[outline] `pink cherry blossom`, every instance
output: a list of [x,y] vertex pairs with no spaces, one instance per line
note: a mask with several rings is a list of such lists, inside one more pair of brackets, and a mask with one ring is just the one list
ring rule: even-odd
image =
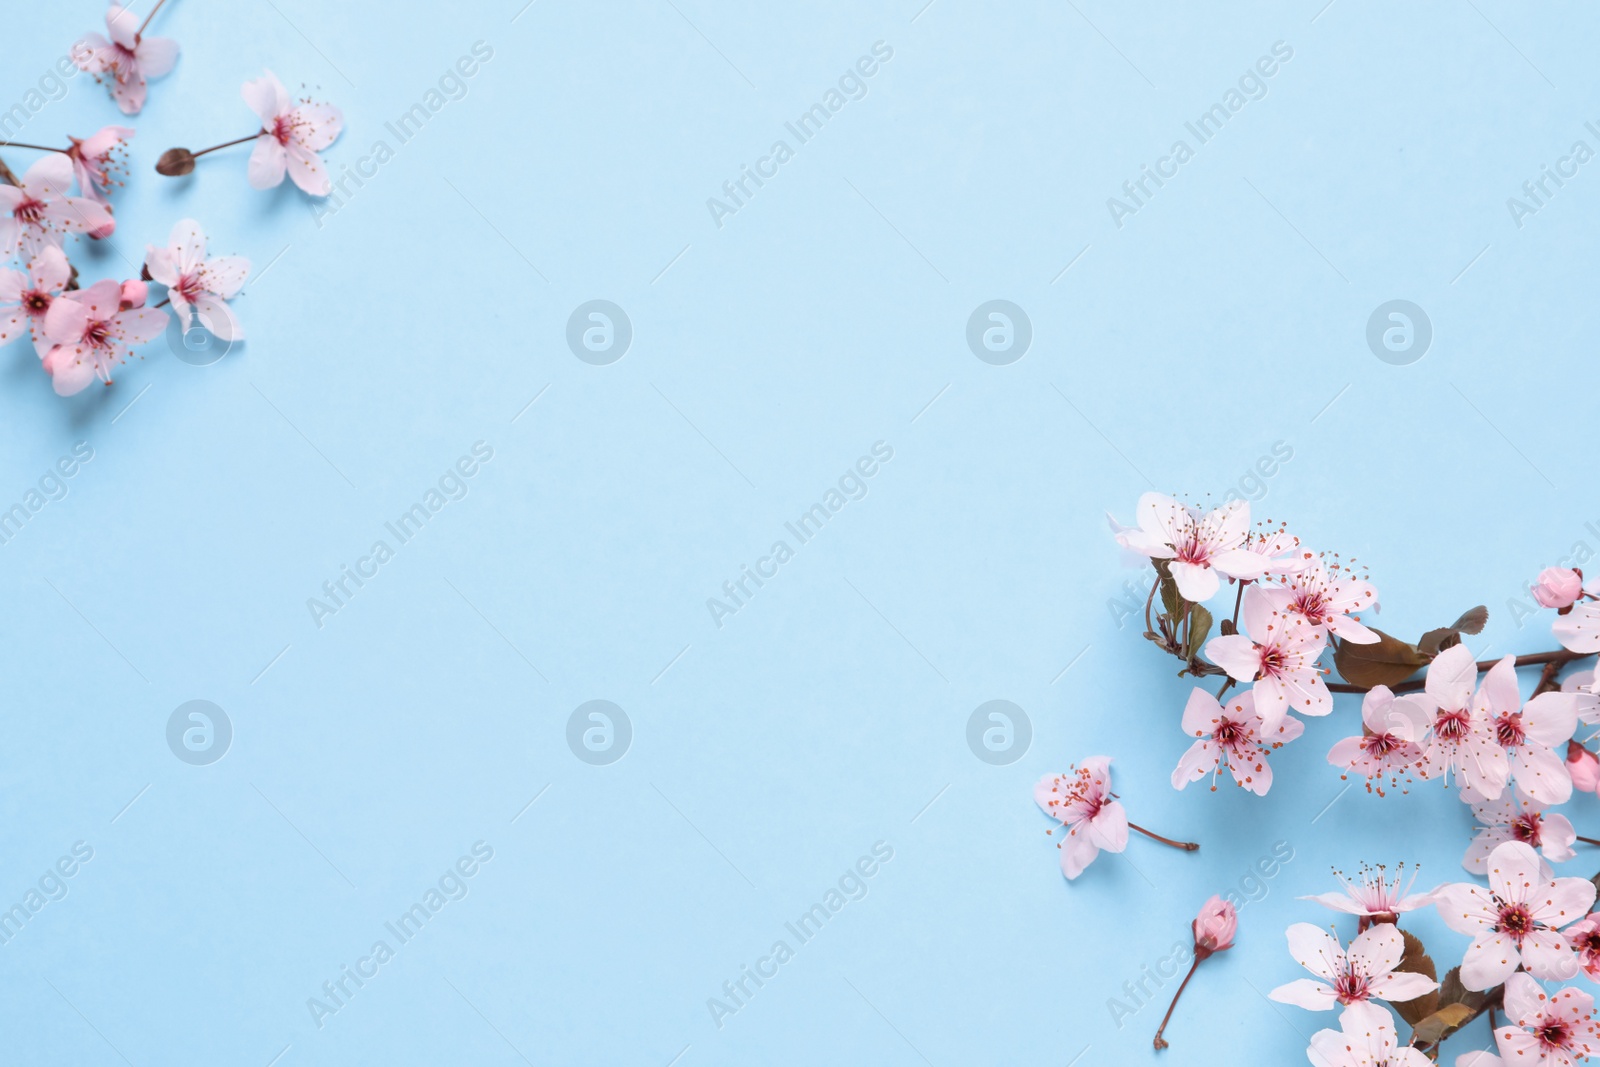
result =
[[263,78],[246,82],[242,91],[245,102],[260,117],[262,129],[249,160],[248,175],[250,184],[259,190],[280,185],[286,172],[303,191],[314,196],[328,196],[333,188],[322,160],[317,153],[329,147],[342,131],[343,121],[342,112],[332,105],[305,99],[294,101],[277,77],[269,69]]
[[1181,596],[1194,603],[1210,599],[1220,589],[1219,575],[1236,579],[1259,579],[1269,567],[1269,559],[1244,547],[1249,527],[1249,503],[1237,500],[1203,515],[1160,493],[1146,493],[1141,496],[1136,509],[1138,528],[1124,528],[1118,535],[1118,543],[1151,558],[1169,560],[1168,568]]
[[86,49],[75,49],[73,57],[79,68],[96,76],[97,80],[110,79],[111,95],[124,114],[137,114],[146,101],[147,78],[161,77],[170,72],[177,60],[179,49],[177,43],[170,38],[142,37],[139,33],[139,19],[134,13],[113,2],[105,15],[110,40],[97,33],[86,34],[83,39]]
[[1469,990],[1486,990],[1508,978],[1520,966],[1539,979],[1566,980],[1576,975],[1579,963],[1571,946],[1558,930],[1582,918],[1595,902],[1595,883],[1583,878],[1555,878],[1528,844],[1512,841],[1497,846],[1488,858],[1488,890],[1471,883],[1446,884],[1435,891],[1436,904],[1441,920],[1452,929],[1475,937],[1465,954],[1459,976]]
[[1313,558],[1305,568],[1285,576],[1283,585],[1290,593],[1287,610],[1301,616],[1311,625],[1352,643],[1367,644],[1379,642],[1379,636],[1352,616],[1374,605],[1377,597],[1376,589],[1365,580],[1354,575],[1342,563],[1326,564],[1323,560]]
[[1594,793],[1600,791],[1600,757],[1574,739],[1568,742],[1566,753],[1566,765],[1575,790]]
[[1563,758],[1555,750],[1571,739],[1577,724],[1574,698],[1570,693],[1550,692],[1531,698],[1525,705],[1521,702],[1513,655],[1506,655],[1486,673],[1475,697],[1475,706],[1482,713],[1498,745],[1506,751],[1510,778],[1526,796],[1546,804],[1561,804],[1571,798],[1572,782]]
[[1418,875],[1415,869],[1402,890],[1405,864],[1400,864],[1391,882],[1385,867],[1363,867],[1358,876],[1360,882],[1354,882],[1338,872],[1334,874],[1346,889],[1343,893],[1329,893],[1299,898],[1315,901],[1335,911],[1390,923],[1397,921],[1398,915],[1432,905],[1433,893],[1410,894],[1409,889]]
[[146,268],[153,279],[168,287],[168,296],[181,326],[187,331],[193,316],[198,315],[201,324],[221,341],[243,339],[243,331],[226,301],[238,293],[250,271],[250,260],[239,256],[206,257],[207,239],[198,222],[184,218],[173,227],[167,248],[147,247]]
[[1204,650],[1206,657],[1226,670],[1237,682],[1254,683],[1255,705],[1261,716],[1264,734],[1274,734],[1291,706],[1306,715],[1321,716],[1331,712],[1332,700],[1316,661],[1327,644],[1324,633],[1301,616],[1286,611],[1288,594],[1283,590],[1251,586],[1244,592],[1242,606],[1243,633],[1220,636],[1208,642]]
[[1531,594],[1534,600],[1544,607],[1561,609],[1571,606],[1583,592],[1583,578],[1581,572],[1569,568],[1551,567],[1542,571],[1531,588]]
[[1379,923],[1357,936],[1350,946],[1348,954],[1334,937],[1325,930],[1306,922],[1289,926],[1287,934],[1291,957],[1323,981],[1302,978],[1275,989],[1268,996],[1276,1002],[1292,1004],[1311,1010],[1330,1010],[1337,1004],[1355,1004],[1375,998],[1398,1002],[1414,999],[1438,988],[1438,982],[1418,973],[1396,971],[1404,952],[1404,938],[1393,924]]
[[1463,868],[1481,876],[1486,873],[1489,857],[1497,847],[1507,841],[1520,841],[1540,851],[1544,858],[1551,863],[1565,862],[1576,856],[1572,846],[1577,837],[1572,824],[1564,815],[1546,811],[1546,806],[1536,801],[1523,799],[1517,790],[1507,790],[1498,799],[1491,801],[1473,801],[1472,808],[1480,828],[1463,859]]
[[71,145],[66,154],[72,162],[79,189],[83,196],[107,204],[111,187],[124,184],[124,177],[127,173],[126,146],[136,131],[130,128],[110,124],[86,139],[69,138]]
[[63,292],[71,277],[71,267],[63,251],[49,244],[28,265],[26,271],[0,270],[0,344],[5,344],[26,332],[31,334],[36,352],[41,358],[53,347],[44,330],[46,315],[55,298]]
[[1415,701],[1402,697],[1397,698],[1387,686],[1378,685],[1363,695],[1362,709],[1363,733],[1337,742],[1330,750],[1327,757],[1330,764],[1356,773],[1366,778],[1368,790],[1383,795],[1383,786],[1373,786],[1374,781],[1387,780],[1391,786],[1398,786],[1401,778],[1424,773],[1423,750],[1418,741],[1425,734],[1429,718],[1426,709]]
[[1244,691],[1233,698],[1225,708],[1205,689],[1197,687],[1191,691],[1182,720],[1183,731],[1197,739],[1180,760],[1172,775],[1172,785],[1178,790],[1209,775],[1213,779],[1212,790],[1224,765],[1238,785],[1258,795],[1266,795],[1274,779],[1266,758],[1269,752],[1300,736],[1305,726],[1291,716],[1284,716],[1272,731],[1266,730],[1256,710],[1253,692]]
[[164,311],[147,308],[122,308],[121,284],[108,278],[85,290],[65,293],[55,300],[46,316],[45,331],[56,344],[43,359],[43,367],[51,376],[54,389],[62,397],[80,392],[96,375],[109,386],[112,368],[127,358],[130,346],[145,343],[161,335],[169,319]]
[[1340,1013],[1340,1031],[1325,1029],[1313,1034],[1307,1053],[1308,1058],[1315,1067],[1431,1067],[1433,1062],[1421,1050],[1400,1044],[1393,1019],[1388,1010],[1370,1002],[1353,1003]]
[[20,251],[26,256],[36,255],[47,245],[60,246],[66,233],[75,232],[105,237],[115,230],[115,222],[107,207],[91,199],[67,195],[73,181],[73,164],[65,153],[53,152],[43,156],[23,174],[20,187],[0,184],[0,260],[9,259]]
[[1196,956],[1209,955],[1232,948],[1237,930],[1237,913],[1235,907],[1214,894],[1202,906],[1192,925]]
[[1504,1012],[1518,1025],[1502,1027],[1494,1032],[1501,1055],[1522,1067],[1572,1067],[1575,1062],[1600,1053],[1600,1028],[1593,1016],[1594,1001],[1591,995],[1575,987],[1567,987],[1549,994],[1527,973],[1516,973],[1505,979]]
[[1068,879],[1075,879],[1103,850],[1116,853],[1125,850],[1128,837],[1128,823],[1125,811],[1111,791],[1110,757],[1096,756],[1084,760],[1082,766],[1058,775],[1044,775],[1034,787],[1035,800],[1044,811],[1067,828],[1066,840],[1059,844],[1062,870]]
[[148,299],[148,284],[142,280],[136,279],[123,281],[120,288],[120,308],[125,309],[144,307]]
[[1423,692],[1415,699],[1430,711],[1431,729],[1423,747],[1426,777],[1454,777],[1483,800],[1497,798],[1506,785],[1510,771],[1506,752],[1496,741],[1483,707],[1473,699],[1477,670],[1470,650],[1460,643],[1440,652],[1428,666]]
[[1592,912],[1581,920],[1566,929],[1563,934],[1578,956],[1580,968],[1591,979],[1600,981],[1600,913]]
[[1590,725],[1600,725],[1600,686],[1597,686],[1595,670],[1583,670],[1574,672],[1561,682],[1561,691],[1572,695],[1578,722]]

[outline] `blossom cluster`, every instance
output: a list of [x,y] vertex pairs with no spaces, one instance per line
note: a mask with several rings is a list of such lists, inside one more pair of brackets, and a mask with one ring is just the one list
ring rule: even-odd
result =
[[[1409,642],[1364,623],[1360,614],[1378,609],[1374,585],[1338,556],[1314,553],[1283,526],[1251,524],[1248,502],[1238,501],[1205,512],[1152,492],[1140,498],[1135,527],[1111,521],[1117,543],[1149,561],[1154,573],[1145,609],[1147,638],[1183,663],[1180,675],[1222,679],[1216,693],[1197,685],[1185,700],[1180,727],[1193,740],[1171,776],[1174,788],[1227,773],[1238,786],[1263,796],[1273,784],[1269,753],[1305,734],[1304,718],[1330,715],[1337,694],[1360,696],[1360,731],[1333,743],[1326,760],[1379,795],[1413,781],[1430,780],[1454,786],[1475,824],[1461,866],[1477,878],[1412,893],[1416,875],[1367,867],[1338,892],[1308,898],[1356,920],[1351,939],[1306,922],[1287,929],[1290,956],[1312,975],[1276,987],[1270,998],[1313,1011],[1339,1010],[1338,1027],[1311,1036],[1306,1056],[1319,1067],[1439,1063],[1445,1038],[1487,1013],[1497,1051],[1461,1055],[1457,1067],[1496,1067],[1502,1063],[1566,1067],[1600,1053],[1600,1024],[1590,992],[1567,983],[1580,977],[1600,983],[1600,923],[1595,878],[1557,877],[1552,866],[1575,860],[1577,843],[1600,845],[1555,809],[1580,792],[1600,792],[1600,760],[1578,728],[1600,725],[1600,683],[1582,661],[1600,651],[1600,586],[1573,569],[1547,568],[1531,588],[1537,603],[1556,612],[1553,651],[1477,662],[1463,640],[1482,631],[1488,613],[1477,607]],[[1109,756],[1037,784],[1035,799],[1063,828],[1062,869],[1077,878],[1100,852],[1125,849],[1130,824],[1110,781]],[[1443,976],[1420,938],[1400,927],[1403,915],[1432,908],[1446,927],[1471,939]],[[1231,586],[1233,615],[1218,622],[1207,603]],[[1541,667],[1537,683],[1525,697],[1518,670]],[[1402,1043],[1396,1015],[1411,1029]]]
[[[139,278],[106,278],[84,286],[69,255],[69,240],[110,241],[118,230],[112,196],[126,184],[132,127],[110,124],[87,138],[68,137],[65,148],[6,142],[1,147],[44,153],[19,176],[0,158],[0,346],[27,337],[58,395],[75,395],[96,379],[111,385],[113,369],[175,324],[184,333],[200,327],[226,343],[241,339],[244,332],[227,301],[238,295],[251,270],[250,261],[240,256],[207,257],[207,237],[196,220],[179,220],[164,246],[148,245]],[[264,189],[281,184],[286,174],[309,195],[327,196],[332,186],[318,153],[329,146],[342,130],[342,115],[332,105],[293,99],[271,71],[243,85],[242,96],[260,123],[257,131],[235,143],[254,141],[248,167],[249,184]],[[149,80],[170,73],[179,58],[178,43],[143,32],[165,1],[160,0],[142,22],[114,1],[106,12],[106,34],[87,33],[70,52],[76,65],[109,87],[111,98],[125,115],[139,114],[147,101]],[[170,174],[191,172],[198,153],[176,148],[163,155],[157,169]],[[164,299],[150,305],[150,283],[164,287]],[[174,152],[187,160],[186,168],[171,163]]]

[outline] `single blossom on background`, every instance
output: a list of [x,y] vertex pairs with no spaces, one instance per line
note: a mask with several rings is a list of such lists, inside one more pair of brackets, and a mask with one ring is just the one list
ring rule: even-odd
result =
[[1082,766],[1060,775],[1044,775],[1035,786],[1035,800],[1042,809],[1066,828],[1066,840],[1059,843],[1062,870],[1068,879],[1075,879],[1097,856],[1100,851],[1120,852],[1125,849],[1128,837],[1128,823],[1125,810],[1112,794],[1110,784],[1110,757],[1096,756],[1084,760]]
[[[1551,691],[1532,698],[1525,705],[1521,702],[1513,655],[1506,655],[1486,673],[1476,695],[1475,704],[1487,722],[1497,744],[1502,747],[1507,755],[1509,778],[1525,796],[1546,804],[1560,804],[1570,799],[1573,785],[1564,760],[1566,742],[1572,737],[1577,725],[1574,697],[1570,694]],[[1556,746],[1562,746],[1562,755],[1557,755]]]
[[1566,987],[1549,994],[1527,973],[1516,973],[1505,979],[1504,1012],[1517,1024],[1494,1031],[1501,1056],[1522,1067],[1572,1067],[1575,1062],[1600,1053],[1600,1028],[1593,1016],[1594,1001],[1591,995],[1575,987]]
[[80,392],[97,376],[109,386],[112,368],[127,358],[130,346],[145,343],[161,335],[169,319],[165,312],[148,308],[122,308],[122,285],[109,278],[86,289],[64,293],[54,301],[46,317],[46,333],[56,344],[44,358],[41,365],[51,375],[53,387],[59,395],[66,396]]
[[1506,790],[1498,799],[1491,801],[1474,800],[1471,806],[1480,828],[1463,858],[1463,868],[1481,876],[1486,873],[1490,856],[1498,846],[1508,841],[1520,841],[1538,850],[1549,863],[1560,863],[1572,859],[1576,854],[1572,848],[1577,836],[1571,821],[1560,813],[1548,812],[1544,804],[1521,796],[1517,790]]
[[1202,956],[1229,949],[1233,946],[1237,930],[1237,914],[1235,906],[1214,895],[1205,902],[1192,925],[1196,956]]
[[140,36],[138,16],[113,2],[105,15],[109,38],[96,33],[86,34],[83,39],[84,49],[75,48],[73,57],[80,69],[95,75],[98,80],[109,79],[111,95],[124,114],[138,114],[146,101],[147,79],[163,76],[171,71],[177,60],[179,49],[176,41],[166,38]]
[[1244,632],[1211,638],[1203,653],[1238,682],[1254,683],[1255,707],[1260,714],[1264,733],[1272,734],[1282,722],[1290,707],[1310,716],[1326,715],[1332,710],[1332,700],[1316,661],[1326,645],[1325,635],[1302,617],[1285,611],[1287,594],[1282,590],[1270,590],[1252,585],[1243,593],[1241,619]]
[[1424,744],[1424,772],[1426,777],[1448,777],[1453,773],[1458,783],[1484,799],[1496,799],[1504,789],[1510,773],[1506,752],[1497,742],[1482,708],[1473,698],[1477,672],[1471,651],[1459,643],[1439,653],[1428,666],[1423,693],[1414,698],[1427,709],[1432,722],[1430,732]]
[[145,264],[150,276],[168,288],[168,297],[181,326],[187,331],[193,316],[198,315],[201,324],[221,341],[243,339],[243,330],[226,301],[238,293],[250,271],[250,260],[239,256],[206,257],[207,239],[199,223],[185,218],[175,225],[166,248],[148,247]]
[[262,78],[244,83],[242,92],[245,102],[260,118],[263,127],[249,159],[248,176],[251,187],[266,190],[280,185],[286,172],[298,187],[308,194],[321,197],[331,194],[332,184],[324,165],[317,153],[329,147],[342,131],[343,121],[342,112],[332,105],[307,99],[293,100],[279,79],[269,69]]
[[1531,588],[1531,595],[1536,602],[1547,608],[1565,609],[1575,603],[1583,591],[1583,578],[1581,572],[1570,568],[1550,567],[1541,572]]
[[1287,936],[1291,957],[1323,981],[1299,979],[1274,989],[1269,995],[1272,1000],[1312,1010],[1330,1010],[1338,1004],[1350,1005],[1375,998],[1402,1003],[1438,989],[1438,982],[1419,973],[1396,971],[1404,952],[1404,939],[1394,924],[1378,923],[1356,937],[1347,952],[1329,932],[1306,922],[1289,926]]
[[1238,500],[1203,515],[1170,497],[1154,492],[1141,495],[1136,510],[1137,528],[1124,528],[1117,536],[1119,544],[1154,559],[1164,560],[1180,594],[1190,602],[1203,602],[1213,597],[1220,587],[1219,575],[1235,579],[1254,579],[1263,576],[1270,562],[1263,556],[1244,547],[1249,525],[1249,503]]
[[102,204],[109,202],[108,198],[111,187],[124,184],[123,176],[127,174],[126,153],[127,143],[137,132],[132,128],[110,125],[85,139],[69,138],[71,145],[66,154],[71,161],[81,194]]
[[1197,687],[1190,694],[1182,719],[1183,731],[1197,739],[1187,751],[1172,774],[1172,785],[1178,790],[1209,775],[1213,780],[1212,788],[1225,765],[1237,785],[1259,795],[1266,795],[1273,781],[1272,769],[1267,762],[1268,752],[1300,736],[1304,728],[1303,723],[1291,716],[1284,716],[1273,731],[1266,730],[1256,710],[1252,692],[1245,691],[1232,698],[1225,707],[1205,689]]
[[1577,955],[1580,968],[1591,980],[1600,981],[1600,913],[1592,912],[1568,928],[1562,933]]
[[110,236],[116,223],[107,207],[89,198],[67,195],[73,183],[73,164],[65,153],[53,152],[44,155],[23,174],[20,186],[0,184],[0,260],[9,259],[20,252],[31,259],[49,245],[60,246],[66,233],[86,233],[98,237]]
[[1378,594],[1371,584],[1353,574],[1340,563],[1329,565],[1320,559],[1313,559],[1304,569],[1284,576],[1284,586],[1289,594],[1287,610],[1303,618],[1313,627],[1355,644],[1378,643],[1379,635],[1360,623],[1353,615],[1374,605]]
[[46,315],[55,298],[63,292],[71,277],[71,267],[63,251],[55,246],[46,246],[28,265],[25,271],[0,269],[0,346],[26,333],[31,335],[37,354],[42,358],[54,344],[46,336],[44,328]]
[[1237,913],[1234,905],[1225,901],[1219,896],[1213,895],[1202,906],[1197,916],[1191,923],[1194,943],[1193,960],[1189,971],[1179,986],[1155,1034],[1153,1045],[1157,1051],[1169,1047],[1163,1035],[1180,998],[1201,962],[1218,952],[1230,949],[1233,945],[1237,930]]
[[1340,1030],[1323,1029],[1313,1035],[1307,1053],[1309,1061],[1317,1067],[1431,1067],[1433,1062],[1421,1050],[1400,1044],[1392,1015],[1387,1009],[1369,1002],[1350,1004],[1340,1014]]
[[1425,734],[1429,720],[1428,712],[1419,702],[1403,697],[1397,697],[1387,686],[1377,685],[1363,696],[1362,707],[1363,733],[1337,742],[1330,750],[1327,757],[1329,763],[1368,778],[1367,789],[1383,795],[1383,789],[1372,784],[1375,780],[1387,780],[1391,787],[1397,787],[1402,777],[1408,780],[1414,775],[1425,775],[1423,750],[1418,741]]
[[1440,919],[1453,930],[1474,936],[1461,964],[1460,977],[1466,989],[1482,991],[1506,980],[1520,965],[1537,978],[1566,981],[1578,972],[1578,958],[1559,929],[1584,917],[1595,901],[1596,886],[1585,878],[1552,878],[1549,869],[1529,845],[1514,841],[1498,845],[1488,859],[1488,889],[1469,883],[1447,884],[1434,891]]
[[1337,871],[1335,875],[1345,889],[1344,893],[1333,892],[1299,898],[1315,901],[1331,909],[1368,920],[1390,923],[1396,922],[1399,915],[1431,905],[1434,901],[1432,892],[1412,894],[1408,891],[1419,873],[1414,869],[1403,890],[1404,863],[1397,867],[1391,882],[1386,868],[1363,866],[1358,875],[1358,881],[1353,881]]

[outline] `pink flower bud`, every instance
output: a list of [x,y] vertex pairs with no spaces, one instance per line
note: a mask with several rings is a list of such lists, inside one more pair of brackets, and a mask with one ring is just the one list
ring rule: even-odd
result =
[[1572,779],[1574,788],[1581,791],[1594,793],[1600,790],[1600,757],[1573,739],[1567,743],[1566,765]]
[[1237,928],[1237,916],[1235,907],[1218,896],[1212,896],[1201,908],[1199,914],[1192,924],[1195,941],[1195,952],[1197,957],[1204,958],[1215,952],[1232,948]]
[[120,305],[123,310],[144,307],[148,294],[148,284],[140,280],[129,280],[123,282],[121,286]]
[[1571,606],[1578,598],[1582,592],[1583,579],[1579,572],[1568,568],[1550,567],[1541,572],[1531,590],[1532,597],[1543,607],[1563,609]]

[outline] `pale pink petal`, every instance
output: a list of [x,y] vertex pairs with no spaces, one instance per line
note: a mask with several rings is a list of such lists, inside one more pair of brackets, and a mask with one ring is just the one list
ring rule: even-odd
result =
[[53,390],[60,396],[70,396],[82,391],[96,377],[94,364],[86,358],[81,357],[77,350],[68,346],[57,346],[47,358],[52,379]]
[[248,182],[255,189],[271,189],[281,184],[285,175],[288,157],[285,148],[274,137],[263,135],[257,138],[248,162]]
[[75,344],[82,338],[89,319],[89,309],[77,295],[59,298],[53,301],[45,317],[44,331],[47,337],[59,344]]
[[1545,980],[1566,980],[1576,977],[1579,970],[1579,960],[1571,945],[1558,933],[1548,930],[1536,930],[1525,936],[1521,946],[1521,960],[1528,973]]
[[1204,656],[1228,672],[1229,676],[1240,682],[1253,682],[1260,667],[1260,653],[1249,637],[1242,634],[1233,634],[1213,638],[1204,647]]
[[49,291],[58,292],[67,284],[71,275],[71,266],[63,250],[58,247],[52,246],[46,248],[29,266],[40,285]]
[[289,110],[290,100],[286,89],[273,73],[269,70],[259,79],[245,82],[242,88],[242,95],[247,105],[260,119],[264,128],[270,127],[275,118]]
[[1214,554],[1210,559],[1211,566],[1223,575],[1237,579],[1254,580],[1267,573],[1273,562],[1266,557],[1247,549],[1232,549]]
[[1461,710],[1469,706],[1477,674],[1472,652],[1464,645],[1458,644],[1438,654],[1428,667],[1425,682],[1425,691],[1436,706],[1449,710]]
[[20,271],[8,269],[0,269],[0,306],[15,305],[19,303],[23,292],[31,286],[29,276]]
[[17,338],[30,334],[30,323],[28,315],[20,309],[13,309],[9,311],[0,311],[0,345],[7,344]]
[[106,21],[112,40],[123,48],[133,51],[137,43],[140,19],[135,13],[121,5],[112,3],[106,14]]
[[1524,794],[1538,802],[1552,805],[1564,803],[1571,798],[1573,788],[1571,777],[1564,759],[1548,748],[1533,743],[1514,749],[1508,758],[1511,776]]
[[1069,879],[1075,879],[1097,857],[1099,849],[1085,828],[1080,828],[1075,832],[1069,832],[1067,839],[1060,848],[1061,856],[1061,865],[1064,875]]
[[1304,968],[1317,976],[1331,980],[1344,969],[1346,956],[1337,940],[1326,930],[1310,923],[1294,923],[1285,931],[1291,957]]
[[1089,822],[1090,837],[1100,849],[1114,853],[1122,852],[1126,847],[1129,830],[1125,810],[1120,803],[1113,801],[1103,805],[1100,810]]
[[1481,830],[1469,846],[1463,860],[1463,867],[1473,873],[1482,876],[1486,873],[1488,857],[1496,847],[1512,839],[1512,830],[1507,826],[1500,825],[1487,827]]
[[343,115],[339,108],[327,103],[300,104],[296,110],[298,137],[312,150],[321,151],[327,148],[337,139],[343,128]]
[[1357,644],[1372,644],[1381,641],[1381,636],[1358,621],[1343,615],[1334,615],[1329,617],[1327,624],[1330,631],[1345,641]]
[[[1538,856],[1530,846],[1521,842],[1508,842],[1496,850],[1490,857],[1488,874],[1491,890],[1503,901],[1518,903],[1529,902],[1546,881],[1543,866]],[[1589,898],[1592,903],[1594,895],[1592,885]]]
[[1497,1046],[1502,1057],[1507,1058],[1489,1061],[1500,1067],[1507,1061],[1529,1067],[1571,1067],[1572,1061],[1564,1056],[1560,1059],[1546,1058],[1542,1042],[1537,1036],[1529,1031],[1513,1027],[1503,1027],[1495,1032]]
[[286,147],[288,175],[297,186],[309,195],[326,197],[332,190],[332,184],[322,160],[313,152],[299,143],[293,141]]
[[186,218],[181,220],[174,225],[169,235],[169,247],[178,273],[191,273],[199,270],[205,264],[207,245],[206,236],[200,224],[195,220]]
[[1414,999],[1439,988],[1438,982],[1422,974],[1407,972],[1392,972],[1370,982],[1371,994],[1375,997],[1393,1002],[1401,1002]]
[[144,37],[135,51],[141,71],[147,77],[160,77],[170,72],[175,64],[179,54],[178,42],[170,38]]
[[145,266],[152,279],[168,287],[177,286],[179,279],[179,273],[173,253],[169,248],[148,246]]
[[1268,995],[1271,1000],[1315,1011],[1331,1010],[1338,1006],[1337,997],[1330,986],[1308,979],[1298,979],[1272,990]]
[[1577,921],[1586,915],[1596,900],[1596,886],[1591,880],[1583,878],[1564,877],[1554,879],[1552,884],[1541,885],[1538,892],[1529,899],[1530,911],[1534,918],[1548,926],[1558,928]]
[[1593,602],[1580,602],[1566,615],[1557,618],[1552,627],[1552,632],[1562,646],[1574,652],[1589,653],[1600,651],[1600,604]]
[[1440,887],[1435,893],[1435,903],[1440,919],[1451,929],[1457,932],[1476,936],[1496,921],[1496,912],[1489,891],[1472,883],[1452,883]]
[[235,313],[227,303],[209,292],[203,292],[197,295],[195,302],[195,311],[202,326],[220,341],[229,342],[243,339],[244,332]]
[[1564,745],[1574,735],[1577,725],[1577,699],[1574,694],[1561,692],[1547,692],[1531,699],[1522,707],[1522,722],[1527,735],[1544,746],[1554,748]]
[[1466,989],[1477,991],[1486,990],[1502,982],[1518,968],[1521,959],[1514,941],[1505,933],[1491,933],[1473,942],[1467,949],[1461,965],[1460,978]]
[[130,345],[147,343],[162,335],[170,321],[166,310],[144,307],[121,312],[116,315],[114,319],[126,342]]
[[1348,955],[1354,970],[1360,974],[1370,977],[1392,971],[1402,958],[1404,950],[1404,939],[1394,925],[1380,922],[1355,938],[1349,949]]
[[1542,817],[1540,853],[1551,863],[1563,863],[1573,858],[1576,854],[1572,846],[1576,841],[1577,836],[1573,825],[1567,817],[1558,813],[1549,813]]
[[122,112],[130,115],[137,114],[141,111],[147,96],[147,84],[144,75],[136,71],[125,79],[119,78],[112,83],[111,88],[112,97]]
[[1189,783],[1201,780],[1215,771],[1220,761],[1221,755],[1220,747],[1208,739],[1196,740],[1181,758],[1171,777],[1171,783],[1175,789],[1183,789]]
[[1217,573],[1209,567],[1186,562],[1174,561],[1168,565],[1179,592],[1186,600],[1197,603],[1207,601],[1218,592],[1220,582]]
[[22,178],[22,188],[30,196],[42,200],[65,196],[70,192],[74,177],[71,160],[64,152],[51,152],[44,154],[27,169]]
[[1521,1026],[1533,1026],[1542,1019],[1548,997],[1545,992],[1531,976],[1525,973],[1516,973],[1506,980],[1504,991],[1504,1006],[1506,1014]]
[[233,298],[242,287],[251,270],[251,261],[244,256],[219,256],[206,261],[201,270],[201,282],[207,290],[225,299]]

